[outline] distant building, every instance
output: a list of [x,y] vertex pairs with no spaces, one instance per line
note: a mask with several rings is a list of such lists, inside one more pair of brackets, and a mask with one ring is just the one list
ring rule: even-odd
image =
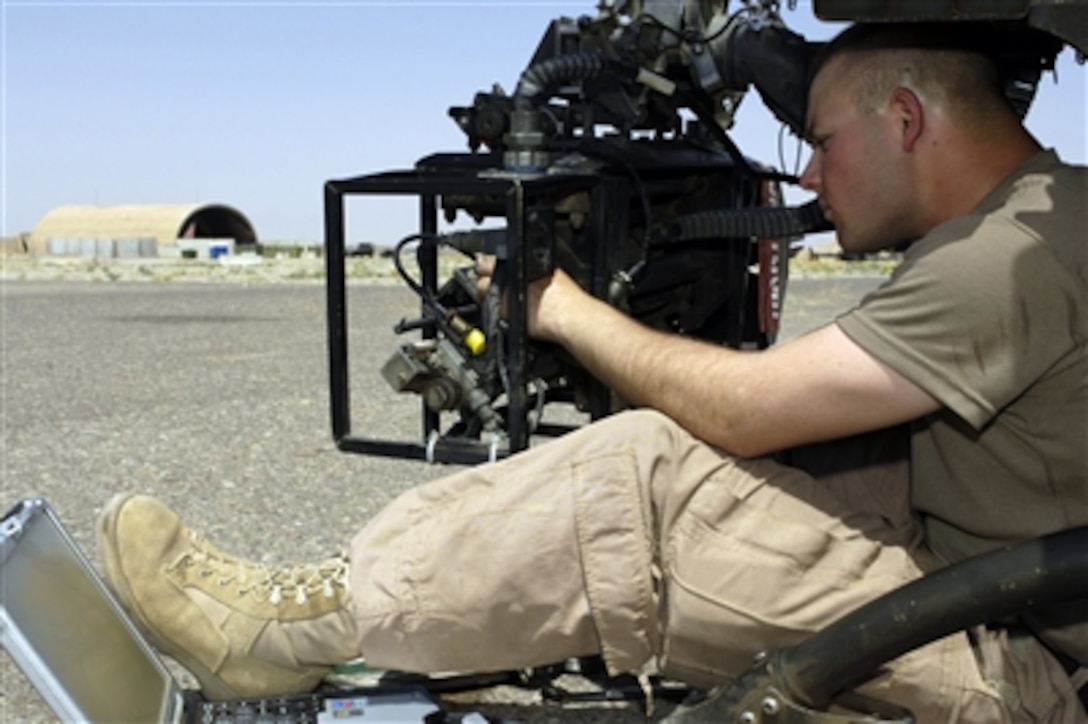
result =
[[24,232],[15,236],[0,238],[0,254],[6,255],[13,254],[26,254],[29,248],[29,242],[30,234]]
[[162,252],[173,256],[180,240],[218,239],[233,240],[234,249],[254,248],[259,240],[250,221],[236,209],[221,204],[147,204],[142,205],[92,206],[64,206],[53,209],[44,215],[31,232],[28,245],[30,253],[38,255],[127,256],[154,256]]

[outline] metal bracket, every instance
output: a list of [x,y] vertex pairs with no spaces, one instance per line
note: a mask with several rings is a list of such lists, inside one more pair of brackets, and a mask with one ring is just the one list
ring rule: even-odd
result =
[[915,718],[909,710],[852,692],[845,693],[836,698],[827,711],[812,709],[794,700],[784,692],[774,665],[775,657],[761,654],[756,657],[755,667],[732,683],[709,691],[701,699],[683,704],[664,720],[668,724],[915,724]]

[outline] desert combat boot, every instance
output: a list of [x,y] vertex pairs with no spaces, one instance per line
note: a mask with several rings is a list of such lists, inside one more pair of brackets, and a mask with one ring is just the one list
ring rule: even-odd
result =
[[358,657],[358,639],[347,586],[347,559],[341,556],[315,565],[278,569],[233,557],[218,550],[198,534],[184,526],[178,515],[156,499],[138,495],[120,495],[111,500],[98,520],[97,537],[106,577],[116,596],[154,646],[194,673],[208,699],[219,699],[297,693],[313,690],[334,665]]

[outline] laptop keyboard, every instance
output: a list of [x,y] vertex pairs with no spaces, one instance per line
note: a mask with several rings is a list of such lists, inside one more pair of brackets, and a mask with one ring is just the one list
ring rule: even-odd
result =
[[323,696],[309,695],[239,701],[217,702],[200,701],[191,713],[190,721],[194,724],[317,724],[319,715],[325,708]]
[[208,701],[201,698],[198,692],[190,691],[186,709],[187,724],[346,724],[350,722],[414,721],[421,723],[443,713],[440,704],[425,690],[418,687],[386,687],[372,690],[338,690],[286,696],[219,701]]

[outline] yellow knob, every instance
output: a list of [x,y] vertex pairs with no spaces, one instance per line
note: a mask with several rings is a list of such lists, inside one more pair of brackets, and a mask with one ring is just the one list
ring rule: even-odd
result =
[[483,332],[477,328],[471,328],[463,337],[463,341],[471,353],[475,356],[481,355],[486,350],[486,338]]

